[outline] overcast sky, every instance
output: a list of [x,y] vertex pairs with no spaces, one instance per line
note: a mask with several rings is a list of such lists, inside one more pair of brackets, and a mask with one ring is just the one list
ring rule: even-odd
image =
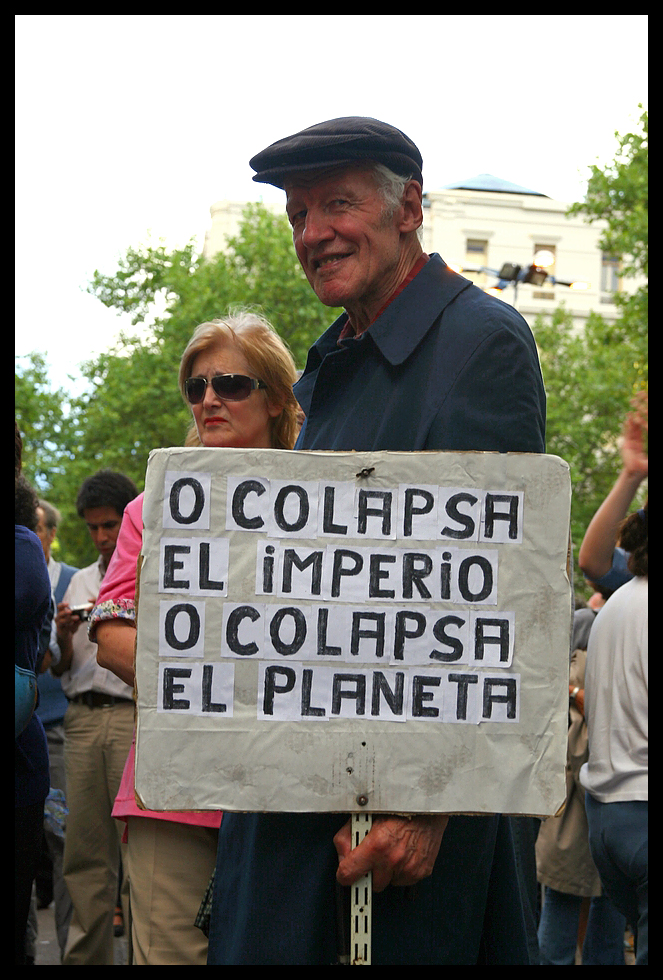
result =
[[648,107],[646,15],[597,15],[438,15],[434,16],[304,15],[21,15],[16,18],[16,354],[40,350],[50,365],[53,384],[77,391],[78,363],[110,347],[124,321],[84,290],[95,269],[112,275],[122,252],[154,235],[175,247],[196,236],[202,248],[211,203],[220,199],[282,201],[282,191],[252,182],[248,158],[272,142],[322,120],[345,115],[372,115],[405,130],[423,152],[424,191],[485,172],[569,202],[583,198],[589,164],[605,164],[615,155],[614,131],[628,132],[636,126],[639,102]]

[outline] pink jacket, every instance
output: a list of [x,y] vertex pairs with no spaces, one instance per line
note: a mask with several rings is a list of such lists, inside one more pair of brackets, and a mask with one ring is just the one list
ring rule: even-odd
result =
[[[101,622],[117,619],[123,619],[133,623],[135,619],[135,601],[136,567],[142,544],[143,523],[142,518],[143,496],[141,492],[125,509],[116,547],[103,581],[96,605],[90,618],[89,635],[94,640],[97,625]],[[113,817],[126,821],[128,817],[144,817],[213,828],[219,828],[222,816],[222,811],[175,811],[163,812],[140,809],[136,804],[134,779],[135,757],[135,734],[112,812]]]

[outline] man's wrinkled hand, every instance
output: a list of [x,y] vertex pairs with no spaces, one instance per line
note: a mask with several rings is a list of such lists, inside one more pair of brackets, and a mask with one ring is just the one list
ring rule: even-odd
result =
[[449,818],[445,815],[415,816],[411,818],[379,815],[374,817],[372,829],[356,848],[352,849],[351,818],[334,837],[334,842],[339,858],[339,865],[336,876],[339,883],[348,886],[371,870],[373,891],[380,892],[389,885],[410,886],[432,874],[434,865]]

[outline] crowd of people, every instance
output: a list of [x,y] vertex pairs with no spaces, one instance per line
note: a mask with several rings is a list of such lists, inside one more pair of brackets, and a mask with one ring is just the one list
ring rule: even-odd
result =
[[[528,817],[421,814],[378,815],[365,839],[353,849],[347,814],[155,812],[137,806],[134,788],[134,665],[137,579],[142,543],[142,495],[126,475],[103,468],[82,482],[75,505],[100,557],[84,570],[54,560],[51,550],[60,516],[53,501],[40,500],[21,475],[21,436],[16,427],[16,964],[35,961],[28,937],[33,885],[45,840],[50,857],[56,925],[62,965],[113,964],[114,920],[121,909],[132,965],[334,964],[343,961],[337,928],[338,894],[370,870],[374,889],[372,964],[574,964],[578,941],[586,963],[624,963],[624,924],[634,929],[637,963],[647,963],[647,841],[646,626],[648,505],[626,518],[647,470],[642,411],[628,419],[622,449],[624,469],[584,536],[579,562],[599,597],[577,613],[570,660],[567,804],[564,814],[544,822]],[[345,117],[318,124],[270,145],[251,160],[255,180],[284,188],[296,255],[320,302],[345,311],[313,345],[300,380],[290,353],[269,322],[253,312],[235,312],[197,326],[181,357],[178,382],[192,419],[185,446],[318,450],[545,452],[545,392],[531,329],[517,312],[451,271],[440,256],[421,249],[423,159],[416,145],[396,127],[366,117]]]

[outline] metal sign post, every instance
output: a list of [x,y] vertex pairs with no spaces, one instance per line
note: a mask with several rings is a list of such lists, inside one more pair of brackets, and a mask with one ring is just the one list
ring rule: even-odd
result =
[[[351,887],[351,932],[350,965],[371,965],[372,888],[372,874],[370,870],[366,875],[357,880]],[[372,826],[372,813],[352,813],[352,838],[353,848],[357,847],[370,831]]]

